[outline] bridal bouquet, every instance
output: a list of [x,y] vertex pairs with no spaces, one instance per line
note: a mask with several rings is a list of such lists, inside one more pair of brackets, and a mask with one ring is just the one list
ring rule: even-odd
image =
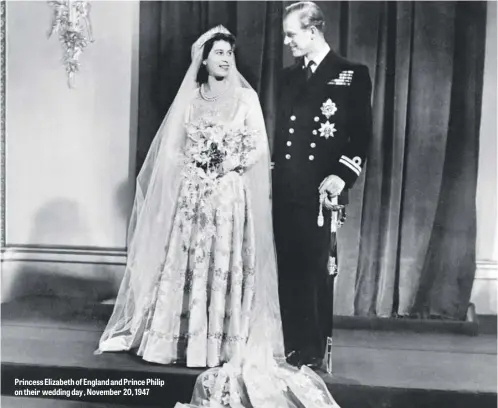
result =
[[256,134],[246,127],[240,128],[227,128],[218,124],[213,121],[205,119],[189,125],[187,131],[193,142],[189,144],[186,150],[186,154],[187,166],[193,170],[204,179],[213,181],[221,177],[231,171],[236,171],[241,172],[250,165],[251,159],[251,154],[256,148]]

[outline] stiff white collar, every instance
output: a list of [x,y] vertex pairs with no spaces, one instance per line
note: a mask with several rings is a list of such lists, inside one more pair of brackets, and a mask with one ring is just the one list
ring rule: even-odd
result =
[[[315,64],[311,66],[312,72],[315,72],[318,67],[325,57],[326,57],[330,50],[330,47],[327,43],[325,48],[319,53],[317,55],[313,60]],[[310,60],[307,56],[306,57],[305,55],[304,60],[305,67],[307,66]]]

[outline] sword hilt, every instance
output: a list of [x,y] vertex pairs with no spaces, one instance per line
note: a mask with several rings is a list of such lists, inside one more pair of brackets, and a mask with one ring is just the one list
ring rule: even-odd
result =
[[326,370],[328,374],[332,374],[333,367],[332,366],[332,346],[333,342],[332,341],[332,337],[330,336],[331,337],[327,337],[326,350]]

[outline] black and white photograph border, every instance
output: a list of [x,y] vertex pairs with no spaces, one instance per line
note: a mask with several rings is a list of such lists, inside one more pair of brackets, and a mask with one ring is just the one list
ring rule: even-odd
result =
[[[313,53],[299,55],[299,47],[305,48],[306,40],[318,42],[324,38],[318,17],[306,26],[300,21],[303,32],[295,34],[289,18],[280,30],[266,28],[269,25],[279,24],[300,11],[285,8],[295,2],[281,1],[0,0],[0,272],[1,272],[1,408],[200,408],[202,401],[212,408],[492,408],[497,406],[497,297],[498,297],[497,118],[497,3],[495,1],[343,1],[334,9],[339,13],[330,20],[330,8],[326,3],[340,2],[317,1],[316,4],[326,13],[323,21],[336,22],[333,32],[341,38],[331,40],[331,33],[324,37],[338,54],[333,62],[327,55],[319,64],[329,64],[335,78],[324,77],[324,69],[310,79],[298,75],[307,70],[302,57]],[[276,272],[291,269],[299,262],[296,252],[307,243],[302,240],[289,245],[286,240],[290,230],[299,232],[310,241],[320,239],[327,242],[325,264],[329,275],[323,282],[329,292],[317,302],[325,302],[326,333],[318,347],[325,352],[319,363],[304,356],[306,347],[290,346],[289,339],[301,337],[292,325],[307,327],[309,317],[288,317],[289,300],[282,296],[282,280],[278,280],[284,353],[273,379],[267,372],[256,378],[250,367],[233,375],[233,362],[221,359],[210,368],[193,363],[182,340],[183,333],[172,335],[179,361],[160,361],[166,357],[148,345],[159,340],[152,335],[160,328],[159,310],[165,306],[157,292],[172,296],[175,290],[155,284],[150,274],[134,280],[131,267],[145,262],[145,246],[130,242],[140,234],[140,222],[145,225],[149,219],[141,207],[140,188],[153,181],[143,178],[135,184],[141,169],[167,170],[168,175],[174,166],[165,165],[172,156],[153,144],[156,136],[173,135],[175,121],[167,119],[182,104],[181,79],[188,78],[186,58],[198,74],[204,68],[207,81],[200,87],[196,101],[187,106],[204,114],[203,106],[235,97],[235,105],[246,118],[245,138],[253,137],[252,126],[269,141],[268,154],[269,180],[272,185]],[[432,309],[430,297],[452,296],[447,293],[457,288],[444,286],[451,272],[434,273],[434,277],[425,277],[421,285],[442,285],[413,299],[414,307],[400,307],[400,236],[395,247],[382,246],[377,241],[393,239],[378,224],[362,228],[363,217],[378,217],[378,222],[392,222],[390,211],[366,211],[363,202],[391,208],[380,190],[399,187],[388,186],[387,176],[376,185],[370,180],[369,191],[364,190],[369,171],[369,152],[363,151],[364,137],[341,145],[341,133],[350,127],[342,115],[343,97],[354,93],[356,111],[360,111],[362,97],[368,101],[364,116],[357,114],[354,133],[377,134],[390,131],[395,139],[395,121],[402,117],[407,122],[401,128],[409,138],[408,106],[392,103],[391,110],[383,105],[383,115],[374,115],[373,124],[367,121],[375,104],[385,104],[396,98],[396,91],[408,100],[409,79],[395,80],[397,63],[404,71],[400,75],[411,75],[413,67],[398,60],[404,53],[399,42],[397,51],[381,62],[356,61],[353,63],[343,57],[352,46],[348,42],[359,33],[348,27],[356,3],[384,3],[387,13],[393,13],[395,3],[402,9],[412,35],[419,25],[411,12],[422,3],[482,4],[476,7],[476,19],[484,15],[486,23],[480,27],[474,20],[464,34],[465,24],[474,17],[463,18],[462,9],[449,11],[442,6],[426,22],[434,24],[439,12],[442,24],[455,24],[455,37],[468,48],[482,40],[482,47],[473,52],[474,64],[441,68],[442,71],[433,74],[442,78],[441,72],[449,72],[453,79],[463,76],[475,78],[466,85],[473,90],[477,108],[469,131],[479,140],[455,147],[444,146],[451,159],[464,149],[476,152],[474,173],[468,163],[462,172],[470,171],[459,180],[458,161],[440,166],[441,180],[430,233],[422,238],[429,240],[427,255],[418,257],[426,263],[420,270],[429,275],[433,268],[455,266],[445,258],[453,249],[444,246],[453,244],[470,255],[462,258],[473,273],[454,273],[455,287],[468,286],[469,275],[472,279],[464,311],[446,310],[439,304]],[[29,16],[45,22],[47,30],[42,32],[37,22],[37,31],[52,59],[45,78],[60,82],[47,83],[43,92],[57,94],[59,104],[82,104],[78,109],[82,120],[96,120],[88,127],[88,133],[102,127],[93,137],[81,130],[78,137],[88,136],[93,147],[83,151],[77,164],[83,169],[74,182],[74,189],[81,183],[83,191],[95,192],[95,198],[81,199],[95,219],[85,218],[85,213],[69,198],[72,193],[49,187],[56,193],[45,202],[34,196],[41,203],[39,210],[14,209],[30,198],[30,185],[26,180],[35,169],[29,167],[45,161],[11,164],[9,154],[19,160],[18,148],[33,149],[26,135],[14,146],[15,132],[9,134],[9,58],[15,50],[9,49],[9,6],[23,3],[22,10],[29,10]],[[209,58],[234,58],[219,44],[232,44],[224,26],[237,3],[247,3],[238,16],[249,11],[253,2],[252,18],[265,20],[250,24],[272,45],[261,47],[261,61],[249,57],[235,47],[238,70],[231,64],[229,72],[236,72],[214,82],[213,60]],[[333,186],[316,193],[318,202],[306,207],[288,185],[293,162],[312,173],[311,165],[320,166],[318,152],[327,152],[329,160],[339,163],[330,172],[339,182],[339,192],[332,194]],[[113,337],[119,330],[119,319],[128,312],[123,311],[122,302],[135,288],[148,288],[147,297],[156,303],[147,310],[146,329],[133,347],[121,344],[130,340],[126,336]],[[71,19],[78,13],[78,30],[85,44],[77,55],[79,69],[68,76],[64,46],[53,29],[57,11]],[[445,117],[451,125],[439,123],[437,119],[430,118],[454,143],[462,130],[454,129],[468,124],[462,117],[469,112],[461,88],[441,97],[441,103],[455,105]],[[470,186],[462,188],[476,204],[462,227],[449,224],[444,211],[461,211],[447,205],[454,196],[460,181],[468,181]],[[106,100],[124,78],[122,89],[113,97],[130,99],[109,107],[110,115],[125,113],[124,136],[98,122],[102,116],[84,113],[104,108]],[[110,64],[129,63],[125,76],[115,72],[114,82],[106,89],[105,76],[113,70],[107,68],[106,74],[92,77],[105,63],[106,53],[120,40],[128,49],[110,57]],[[241,185],[251,189],[251,165],[230,168],[227,184],[232,190]],[[226,27],[233,30],[238,46],[259,50],[239,20]],[[121,165],[119,181],[114,175],[99,186],[87,185],[106,175],[89,175],[90,167],[80,163],[94,160],[95,172],[107,172],[113,164]],[[387,292],[394,300],[377,294],[387,289],[368,279],[382,279],[380,270],[390,266],[398,271]],[[371,173],[386,171],[386,175],[395,167],[378,160],[390,161],[394,144],[373,159]],[[265,384],[282,384],[285,390],[268,403],[259,402],[257,397]],[[181,3],[196,3],[201,28],[181,25],[189,11],[181,10]],[[235,344],[240,338],[252,344],[250,334],[245,337],[226,328],[211,335],[222,340],[222,344]],[[66,143],[63,151],[57,152],[59,141],[54,136],[47,141],[52,159],[77,154]],[[251,297],[251,272],[257,266],[248,263],[240,266],[244,272],[243,296]],[[309,81],[327,78],[322,86],[315,84],[320,99],[304,90],[296,100],[295,86],[307,87]],[[47,119],[52,129],[79,127],[76,116],[70,120]],[[313,245],[306,246],[306,269],[318,269],[310,253],[316,258],[324,257]],[[177,20],[166,24],[162,3],[177,3]],[[226,387],[219,398],[213,394],[215,380],[224,377],[232,393],[240,398],[231,399]],[[386,26],[378,35],[392,36],[389,40],[391,47],[396,41],[396,29],[403,36],[406,26]],[[116,24],[120,16],[109,17],[121,7],[126,8],[119,29],[106,40],[105,28]],[[292,50],[273,47],[278,36],[283,45],[292,35],[303,35]],[[195,281],[191,269],[179,273],[189,297]],[[174,57],[179,56],[180,63],[165,60],[172,41],[184,40],[184,46],[174,46]],[[99,138],[107,131],[114,134],[99,143],[108,144],[95,158],[89,156],[98,149]],[[451,234],[461,234],[462,238],[441,243],[440,238],[450,225]],[[403,196],[397,204],[410,207],[414,214],[418,203]],[[299,393],[306,388],[324,397],[313,404],[313,398]],[[163,225],[163,212],[150,216],[150,225]],[[422,185],[413,184],[400,190],[401,196],[409,190],[417,196]],[[251,199],[247,199],[245,211],[254,211],[255,218],[260,214]],[[300,292],[300,301],[316,306],[316,299]],[[143,28],[148,17],[159,25],[146,33]],[[15,120],[22,120],[18,95],[15,96]],[[382,143],[394,143],[386,138],[370,146],[370,150],[386,148]],[[215,38],[209,46],[218,51],[218,57],[203,52],[211,38]],[[292,173],[299,192],[307,190],[300,177]],[[247,253],[260,254],[257,243],[253,247],[242,241]],[[180,320],[189,315],[190,310],[174,309]],[[396,222],[397,233],[403,228],[401,209]],[[454,45],[437,43],[437,38],[429,45],[440,49]],[[106,162],[105,155],[117,151],[118,159]],[[20,14],[11,17],[20,24],[29,24]],[[156,265],[163,273],[168,264],[165,258]],[[424,99],[419,92],[409,103],[422,103]],[[91,229],[96,223],[104,223],[103,233]],[[200,52],[197,66],[194,65],[196,44]],[[217,83],[229,84],[217,95]],[[416,68],[422,71],[438,65],[434,63]],[[230,2],[225,15],[215,14]],[[304,154],[295,154],[297,147],[310,150]],[[222,281],[236,289],[231,278]],[[216,285],[215,278],[207,284],[209,290]],[[287,225],[287,231],[279,233],[278,226]],[[67,158],[55,165],[69,166]],[[272,332],[273,321],[267,321],[268,332]],[[171,237],[165,247],[175,248]],[[437,251],[446,252],[439,263]],[[299,72],[281,68],[298,66]],[[301,124],[301,117],[309,117],[309,123]],[[162,93],[153,89],[161,85],[166,90]],[[22,194],[16,194],[16,177]],[[258,327],[254,320],[248,320],[248,326]],[[396,261],[393,267],[382,256]],[[270,56],[271,51],[280,53],[277,59]],[[223,349],[228,356],[232,352],[229,346]],[[377,90],[384,85],[387,96]],[[367,76],[362,76],[362,68],[367,66]],[[261,308],[261,317],[271,313]],[[18,132],[29,128],[15,125]],[[254,287],[255,299],[258,299],[258,286]],[[389,249],[395,252],[387,255],[381,251]],[[19,223],[23,215],[33,216]],[[24,59],[30,50],[21,50]],[[232,318],[232,310],[222,311]],[[278,344],[280,334],[271,339]],[[355,78],[366,82],[356,85]],[[244,105],[254,108],[244,112]],[[221,241],[222,232],[214,234]],[[352,241],[358,248],[348,248]],[[78,93],[85,95],[75,102]],[[142,215],[140,222],[135,217],[137,213]],[[262,306],[255,300],[254,309]],[[19,171],[21,165],[30,171]],[[356,257],[353,263],[345,257]],[[407,172],[406,162],[400,165]],[[444,13],[456,13],[451,18]]]

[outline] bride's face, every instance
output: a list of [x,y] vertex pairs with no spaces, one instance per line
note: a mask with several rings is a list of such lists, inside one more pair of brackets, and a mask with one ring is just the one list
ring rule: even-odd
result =
[[225,78],[228,74],[233,64],[233,50],[231,44],[225,41],[221,40],[215,42],[206,60],[206,67],[209,75],[218,78]]

